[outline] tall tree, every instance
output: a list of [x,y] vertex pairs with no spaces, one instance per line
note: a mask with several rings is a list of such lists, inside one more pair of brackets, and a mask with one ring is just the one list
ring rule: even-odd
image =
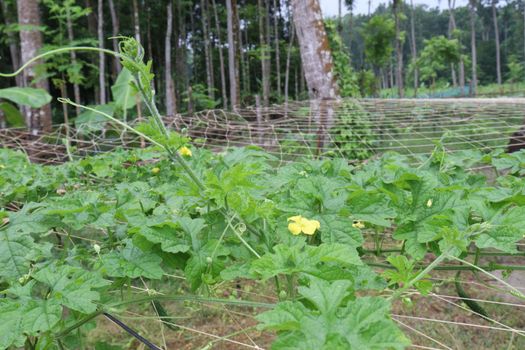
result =
[[333,71],[333,59],[323,22],[321,9],[318,0],[302,1],[304,0],[291,0],[293,19],[299,43],[301,58],[303,65],[310,98],[315,99],[333,99],[339,97],[338,86]]
[[[120,24],[119,20],[115,6],[115,1],[118,5],[118,0],[109,0],[109,6],[111,18],[112,28],[112,35],[114,39],[112,39],[113,50],[117,53],[119,49],[118,46],[118,39],[116,39],[120,34]],[[115,76],[119,74],[122,68],[120,61],[118,57],[113,57],[113,70]]]
[[395,22],[396,36],[395,45],[397,61],[396,76],[396,81],[398,90],[398,94],[400,98],[404,98],[404,92],[403,69],[403,41],[401,36],[400,21],[400,12],[402,4],[402,0],[393,0],[393,9]]
[[492,0],[492,11],[494,30],[495,39],[496,55],[496,63],[497,81],[498,85],[502,85],[501,64],[501,58],[500,54],[501,48],[500,44],[499,31],[498,23],[497,8],[496,6],[498,2],[498,0]]
[[205,54],[206,75],[208,90],[208,96],[211,100],[215,100],[214,76],[213,63],[213,59],[211,53],[210,41],[209,34],[209,26],[208,15],[207,0],[200,0],[201,15],[201,19],[203,38]]
[[268,31],[267,23],[267,19],[269,15],[267,7],[264,3],[268,4],[268,1],[258,0],[258,13],[259,31],[260,49],[261,61],[262,83],[262,88],[263,104],[266,108],[269,104],[270,84],[270,54],[267,39],[267,29]]
[[[42,46],[42,34],[40,30],[40,16],[38,2],[37,0],[17,0],[18,22],[20,26],[20,30],[21,56],[22,62],[26,62],[35,57]],[[52,127],[52,118],[50,104],[38,109],[28,108],[24,109],[26,124],[33,134],[37,134],[40,130],[51,131]],[[23,74],[24,86],[32,86],[48,90],[48,81],[44,78],[37,79],[36,68],[37,62],[24,70]]]
[[227,92],[226,81],[225,67],[224,56],[221,38],[221,31],[220,22],[217,9],[216,1],[212,0],[212,7],[214,16],[216,35],[216,43],[218,48],[219,54],[220,73],[221,81],[222,103],[224,108],[227,108],[228,104]]
[[[9,49],[13,71],[16,71],[20,66],[20,52],[17,43],[15,32],[8,30],[7,33],[8,41],[9,45]],[[8,5],[9,5],[7,1],[0,1],[1,8],[3,15],[5,25],[8,29],[13,23],[11,21],[11,16]],[[23,86],[23,81],[22,76],[18,75],[15,79],[18,86]]]
[[273,11],[274,15],[273,19],[274,29],[275,56],[276,67],[275,69],[276,73],[277,95],[280,99],[281,95],[281,75],[280,52],[280,37],[279,28],[280,14],[281,10],[280,7],[281,5],[279,0],[273,0]]
[[308,87],[309,95],[311,99],[311,110],[317,121],[318,126],[317,135],[317,151],[319,155],[323,150],[328,138],[328,131],[333,124],[334,105],[329,101],[340,97],[339,90],[333,69],[334,65],[332,54],[323,21],[322,13],[318,0],[303,1],[301,0],[292,0],[292,4],[293,18],[297,33],[304,73]]
[[414,81],[414,97],[417,97],[417,92],[419,84],[419,71],[417,63],[417,47],[415,31],[415,12],[414,7],[413,0],[411,0],[411,14],[410,19],[411,41],[411,50],[413,67]]
[[[106,104],[106,99],[105,76],[105,54],[101,52],[99,54],[99,80],[100,96],[99,98],[100,104]],[[103,25],[104,21],[103,12],[103,0],[98,0],[98,22],[97,31],[99,47],[100,49],[104,49],[104,38]]]
[[477,91],[477,59],[476,36],[476,12],[477,0],[469,0],[470,27],[471,37],[471,59],[472,63],[471,92],[472,95],[476,95]]
[[[455,17],[455,0],[448,0],[449,22],[449,32],[448,34],[450,40],[457,34],[455,34],[457,27]],[[465,66],[463,56],[461,56],[458,66],[459,68],[459,85],[462,92],[463,93],[465,85]],[[455,72],[454,66],[453,64],[452,69],[453,80],[454,80]]]
[[172,73],[171,50],[171,41],[173,33],[173,0],[170,0],[167,5],[166,9],[167,17],[167,26],[165,38],[165,83],[166,105],[166,116],[174,116],[176,113],[175,88]]
[[228,58],[230,89],[230,102],[233,110],[236,110],[240,103],[240,78],[239,73],[238,36],[237,9],[237,5],[236,0],[226,0],[227,16],[228,49]]
[[[73,23],[71,12],[71,7],[69,3],[65,3],[66,9],[66,22],[68,37],[69,42],[72,44],[74,40]],[[81,103],[80,92],[80,87],[78,82],[73,82],[74,97],[76,103]],[[70,55],[72,64],[75,65],[77,61],[76,52],[71,50]],[[76,115],[80,114],[80,107],[76,107]]]

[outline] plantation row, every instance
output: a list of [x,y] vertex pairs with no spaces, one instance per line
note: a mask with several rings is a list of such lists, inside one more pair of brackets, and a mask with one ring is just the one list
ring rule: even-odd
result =
[[[237,148],[221,154],[194,148],[184,138],[165,139],[163,144],[177,141],[177,154],[169,156],[159,147],[106,153],[56,166],[31,165],[23,153],[0,148],[0,291],[0,348],[23,347],[30,349],[75,349],[99,314],[137,303],[193,300],[262,308],[257,318],[260,329],[278,332],[272,349],[403,349],[411,343],[390,317],[392,303],[412,287],[426,295],[433,287],[428,274],[443,261],[464,266],[468,253],[488,249],[503,253],[517,253],[516,244],[525,234],[525,151],[512,154],[469,151],[447,154],[438,146],[430,158],[413,159],[393,152],[354,168],[343,159],[303,160],[276,168],[276,158],[255,147]],[[275,304],[220,298],[214,287],[225,281],[245,281],[268,282],[279,301]],[[120,292],[128,286],[143,286],[143,281],[166,281],[175,274],[186,278],[177,285],[141,294]],[[394,268],[378,275],[366,264],[365,237],[376,237],[367,243]],[[402,253],[382,253],[383,243],[390,232]],[[491,171],[477,172],[467,170],[474,166],[485,166]],[[494,171],[499,175],[495,181],[486,176]],[[509,290],[515,296],[524,298],[517,290]],[[180,163],[172,162],[172,156],[180,157]]]

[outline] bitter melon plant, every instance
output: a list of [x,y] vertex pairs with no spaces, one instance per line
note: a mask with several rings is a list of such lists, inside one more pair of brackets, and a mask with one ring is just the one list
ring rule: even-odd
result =
[[[75,349],[88,342],[87,333],[97,325],[98,316],[111,315],[128,307],[152,303],[165,324],[171,319],[162,305],[190,301],[241,306],[258,310],[258,329],[276,333],[272,349],[405,349],[411,342],[391,317],[392,304],[418,291],[425,295],[432,291],[431,273],[443,262],[450,262],[447,267],[486,269],[468,261],[473,253],[490,249],[504,253],[517,253],[516,243],[523,238],[525,223],[525,201],[522,152],[511,156],[474,152],[449,154],[436,150],[430,158],[413,159],[392,152],[356,168],[343,159],[305,159],[277,168],[277,159],[257,147],[235,148],[219,154],[191,146],[191,140],[165,127],[155,105],[150,63],[142,62],[142,48],[132,39],[123,39],[120,53],[106,52],[120,57],[123,65],[133,76],[133,88],[139,92],[152,117],[135,128],[97,110],[100,114],[143,138],[148,145],[145,149],[119,150],[54,166],[32,165],[21,152],[0,149],[0,348],[51,349]],[[221,297],[216,288],[229,281],[249,281],[272,288],[276,303]],[[467,170],[466,163],[475,161],[509,172],[490,184],[484,176]],[[372,251],[384,260],[388,273],[376,273],[364,243],[373,245]],[[382,233],[391,232],[400,249],[393,253],[383,248]],[[162,288],[173,275],[184,277],[176,288]],[[43,54],[48,55],[91,48],[69,48]],[[493,266],[510,271],[518,266]],[[521,298],[520,291],[509,290]],[[365,239],[370,232],[375,239]]]

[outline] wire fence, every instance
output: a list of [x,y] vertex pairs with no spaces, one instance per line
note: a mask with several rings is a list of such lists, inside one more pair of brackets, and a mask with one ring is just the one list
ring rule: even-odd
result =
[[[525,98],[500,98],[496,99],[375,99],[299,102],[265,108],[247,107],[234,112],[223,110],[210,110],[187,115],[179,115],[165,120],[168,127],[186,134],[192,138],[194,146],[203,147],[213,150],[253,145],[260,146],[283,162],[290,162],[302,157],[312,157],[337,156],[346,158],[350,161],[363,160],[390,151],[417,156],[430,154],[438,141],[449,152],[473,149],[484,151],[506,148],[513,134],[523,127],[525,120]],[[57,125],[53,132],[35,136],[25,129],[0,129],[0,146],[25,150],[33,161],[45,163],[62,163],[70,158],[96,154],[118,148],[134,148],[146,145],[137,136],[117,125],[99,120],[91,122],[78,123],[74,126]],[[518,145],[525,145],[525,138],[517,140]]]

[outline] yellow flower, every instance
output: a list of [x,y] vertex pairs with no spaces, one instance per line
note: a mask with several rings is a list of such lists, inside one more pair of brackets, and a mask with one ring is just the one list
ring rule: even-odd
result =
[[188,147],[184,146],[178,150],[178,152],[181,156],[185,156],[190,157],[192,156],[192,152]]
[[431,207],[433,203],[432,199],[428,199],[427,204],[426,202],[426,206],[430,208]]
[[153,174],[155,175],[159,173],[160,172],[160,168],[159,167],[155,167],[151,170],[152,174]]
[[294,235],[298,235],[301,233],[308,235],[313,235],[316,230],[320,229],[320,222],[316,220],[310,220],[301,216],[294,216],[287,219],[289,223],[288,226],[289,231]]
[[362,229],[366,226],[365,225],[362,221],[354,220],[352,226],[352,227],[360,229]]

